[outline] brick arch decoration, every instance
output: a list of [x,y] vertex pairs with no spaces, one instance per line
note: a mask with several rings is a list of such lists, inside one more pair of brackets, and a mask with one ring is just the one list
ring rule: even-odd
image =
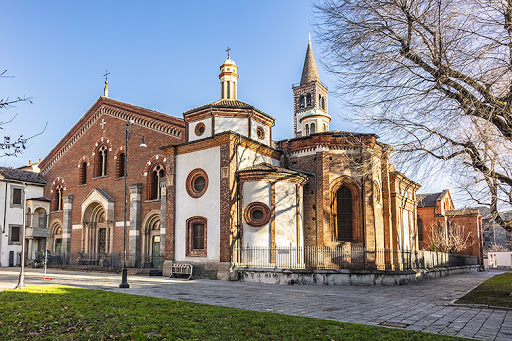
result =
[[106,174],[109,174],[108,167],[109,169],[109,162],[108,160],[112,151],[112,145],[109,138],[105,137],[101,137],[103,138],[98,139],[94,145],[92,151],[92,159],[94,160],[93,169],[93,177],[94,177],[98,176],[99,172],[99,163],[97,158],[97,154],[100,148],[104,146],[108,147],[107,148],[107,169]]
[[52,182],[50,191],[51,195],[51,200],[50,211],[56,211],[58,206],[56,195],[56,188],[61,185],[63,196],[66,189],[66,184],[64,178],[60,177],[58,177]]
[[[153,193],[159,198],[159,194],[154,193],[153,191],[152,185],[154,185],[152,182],[153,180],[151,176],[152,171],[158,166],[161,166],[164,172],[165,177],[167,173],[165,162],[167,161],[165,155],[157,154],[152,157],[146,164],[144,171],[144,176],[146,176],[146,196],[147,200],[152,200]],[[160,191],[159,184],[156,184],[156,191]]]
[[122,166],[121,165],[119,162],[119,160],[120,154],[124,153],[126,158],[126,153],[125,148],[126,147],[122,146],[115,151],[113,159],[114,159],[115,165],[115,177],[121,177],[125,175],[121,175]]
[[336,193],[343,186],[347,187],[350,190],[352,198],[352,227],[353,241],[356,243],[364,242],[364,235],[362,221],[362,209],[361,186],[352,178],[348,176],[340,176],[331,183],[330,188],[330,211],[330,228],[333,241],[336,241],[337,205]]
[[86,183],[87,181],[87,179],[82,179],[82,167],[84,162],[85,162],[87,166],[87,170],[86,175],[90,172],[90,159],[86,156],[85,155],[81,157],[78,163],[78,174],[79,182],[80,184],[82,180],[86,180],[82,183]]

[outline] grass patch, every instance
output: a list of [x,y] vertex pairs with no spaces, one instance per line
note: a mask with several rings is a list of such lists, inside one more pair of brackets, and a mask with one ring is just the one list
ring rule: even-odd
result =
[[481,304],[493,306],[506,307],[512,308],[512,296],[509,295],[512,293],[512,273],[502,273],[504,274],[497,275],[485,281],[476,288],[457,301],[456,303],[467,304]]
[[0,339],[5,340],[115,340],[179,339],[210,340],[388,340],[461,340],[461,339],[418,332],[329,321],[270,313],[256,312],[238,309],[102,291],[63,286],[42,285],[29,287],[23,290],[9,290],[0,292]]

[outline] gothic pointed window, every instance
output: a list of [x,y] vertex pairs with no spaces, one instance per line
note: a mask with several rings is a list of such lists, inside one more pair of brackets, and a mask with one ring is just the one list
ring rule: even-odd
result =
[[311,123],[311,134],[317,133],[316,132],[316,130],[315,123]]
[[419,242],[423,242],[423,223],[421,219],[421,218],[418,217],[417,222],[418,236],[418,240]]
[[336,223],[337,230],[336,233],[336,237],[338,241],[342,241],[353,242],[353,223],[352,200],[352,195],[348,187],[342,185],[338,190],[336,194],[336,212],[337,216]]
[[161,165],[157,165],[153,167],[153,168],[150,175],[149,192],[149,200],[156,200],[161,198],[160,180],[165,176],[165,174],[164,167]]
[[53,196],[53,210],[56,211],[61,211],[63,206],[63,189],[62,185],[58,184],[54,189]]
[[299,106],[300,108],[304,108],[305,106],[305,98],[304,96],[300,96],[299,101]]
[[306,96],[306,106],[308,106],[308,107],[312,105],[312,100],[311,95],[309,92]]
[[79,178],[79,184],[81,185],[86,184],[87,178],[87,162],[83,162],[81,165],[80,169]]
[[97,175],[98,177],[107,175],[107,159],[108,149],[106,146],[102,146],[98,149],[97,158],[97,167],[98,165],[97,171]]

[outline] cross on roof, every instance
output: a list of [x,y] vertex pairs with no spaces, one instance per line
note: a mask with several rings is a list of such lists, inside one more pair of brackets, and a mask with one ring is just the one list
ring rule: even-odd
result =
[[105,82],[109,81],[108,80],[108,75],[111,73],[107,71],[109,70],[106,70],[106,72],[103,76],[105,77]]
[[105,126],[106,122],[102,117],[102,123],[101,121],[100,125],[103,131],[104,127],[104,124]]
[[227,56],[228,60],[230,58],[230,54],[229,56],[231,48],[227,47],[227,50],[226,51],[228,55]]

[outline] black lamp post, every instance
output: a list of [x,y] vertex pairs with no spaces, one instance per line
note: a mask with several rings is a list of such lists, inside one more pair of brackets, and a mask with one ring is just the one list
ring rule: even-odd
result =
[[126,244],[127,220],[128,188],[127,178],[128,174],[127,170],[128,166],[128,142],[132,134],[136,135],[141,137],[141,142],[140,147],[143,148],[147,147],[144,136],[142,134],[134,133],[130,132],[130,126],[135,123],[132,119],[126,122],[125,131],[125,149],[124,180],[124,223],[123,246],[123,253],[124,251],[123,259],[122,281],[119,287],[122,288],[129,288],[129,285],[127,281],[127,270],[126,263],[127,259]]

